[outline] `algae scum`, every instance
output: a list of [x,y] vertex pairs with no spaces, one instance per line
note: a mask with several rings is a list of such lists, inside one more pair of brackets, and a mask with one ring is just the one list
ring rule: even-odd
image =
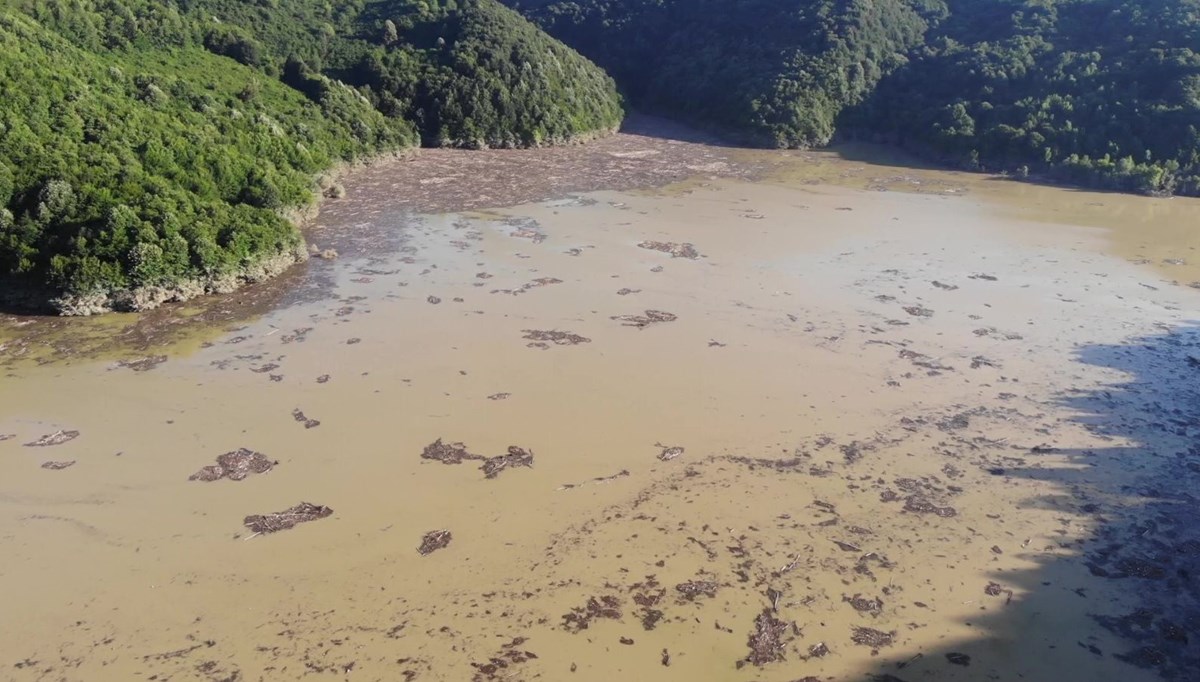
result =
[[560,150],[470,154],[481,184],[466,189],[453,151],[363,173],[344,199],[330,203],[309,239],[341,255],[203,307],[92,321],[6,320],[0,399],[0,632],[4,680],[273,680],[313,676],[369,680],[772,680],[1187,679],[1199,663],[1194,482],[1200,475],[1197,304],[1186,221],[1199,229],[1200,204],[1019,186],[965,175],[850,163],[831,154],[753,154],[624,134],[586,148],[586,169],[568,167]]

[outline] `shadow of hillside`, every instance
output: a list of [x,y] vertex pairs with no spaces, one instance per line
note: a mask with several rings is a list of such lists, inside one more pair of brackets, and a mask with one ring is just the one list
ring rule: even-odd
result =
[[884,135],[874,140],[868,136],[843,135],[827,148],[848,161],[910,171],[915,170],[961,173],[982,177],[990,182],[1003,182],[1058,189],[1062,191],[1122,195],[1152,196],[1135,190],[1080,184],[1060,175],[1031,173],[1023,176],[1005,169],[1010,169],[1017,165],[999,163],[985,169],[972,169],[953,156],[924,150],[914,145],[905,145]]
[[848,135],[844,135],[837,138],[828,148],[847,161],[871,164],[877,166],[913,170],[956,172],[970,172],[946,160],[939,160],[910,150],[894,142],[885,140],[871,140]]
[[[1002,476],[1050,483],[1056,491],[1028,499],[1028,505],[1055,510],[1074,526],[1089,529],[1089,537],[1078,543],[1065,528],[1056,551],[1035,553],[1037,567],[987,576],[1018,595],[1006,606],[983,611],[970,624],[980,635],[950,643],[940,650],[886,652],[856,679],[865,682],[998,679],[1074,680],[1125,680],[1138,673],[1131,665],[1163,680],[1200,680],[1200,512],[1197,489],[1200,474],[1200,325],[1193,324],[1113,345],[1092,345],[1076,349],[1075,362],[1109,371],[1122,378],[1089,391],[1069,391],[1053,398],[1052,406],[1072,415],[1069,420],[1109,446],[1074,450],[1028,451],[1028,466],[1003,470]],[[1083,659],[1105,671],[1102,677],[1072,669],[1070,661]],[[1121,646],[1107,651],[1097,645],[1101,633]],[[1054,627],[1054,623],[1087,623],[1083,632]],[[1052,458],[1067,463],[1038,468],[1036,460]],[[1051,435],[1030,433],[1029,449]]]
[[727,136],[673,119],[644,112],[630,111],[620,126],[620,133],[627,135],[718,147],[740,149],[756,149],[753,145],[739,143],[731,134]]

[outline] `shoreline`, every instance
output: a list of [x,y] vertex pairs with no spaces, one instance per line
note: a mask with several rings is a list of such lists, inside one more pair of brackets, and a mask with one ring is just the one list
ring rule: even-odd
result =
[[187,303],[164,302],[146,312],[87,316],[29,315],[9,309],[0,313],[0,360],[54,362],[102,357],[131,358],[210,335],[213,331],[242,325],[261,316],[335,294],[343,284],[334,277],[339,262],[386,258],[426,223],[448,213],[467,214],[572,198],[593,191],[667,192],[682,198],[718,181],[750,181],[825,193],[824,185],[879,192],[890,191],[954,197],[977,195],[1019,219],[1087,226],[1105,231],[1097,235],[1113,245],[1105,251],[1138,265],[1152,265],[1165,279],[1162,283],[1200,281],[1200,262],[1184,261],[1190,250],[1200,249],[1200,239],[1187,230],[1188,199],[1165,202],[1129,194],[1081,194],[964,171],[942,171],[927,165],[905,165],[910,157],[898,149],[865,144],[831,150],[767,152],[721,145],[705,133],[657,117],[631,116],[621,133],[586,144],[569,147],[475,151],[439,148],[387,155],[336,166],[317,178],[317,187],[345,190],[340,199],[324,196],[299,217],[301,234],[309,245],[338,253],[337,261],[315,259],[301,267],[285,267],[272,278],[240,282],[233,293],[195,296]]
[[386,151],[360,160],[338,162],[312,177],[313,199],[305,204],[282,209],[278,212],[293,226],[296,242],[276,252],[264,254],[259,258],[232,271],[131,288],[105,290],[81,294],[55,294],[43,286],[25,286],[15,282],[0,291],[0,305],[35,316],[70,317],[85,317],[115,312],[148,312],[168,303],[183,303],[203,296],[232,293],[246,286],[273,279],[294,266],[308,261],[310,253],[304,231],[318,218],[322,208],[328,201],[335,200],[341,191],[340,181],[352,172],[388,162],[411,160],[419,154],[419,148]]
[[306,204],[280,209],[280,213],[294,228],[298,243],[277,252],[268,254],[231,272],[184,279],[155,285],[78,294],[57,294],[45,286],[21,283],[14,278],[4,282],[5,286],[0,292],[0,308],[18,315],[62,317],[85,317],[115,312],[133,313],[148,312],[170,303],[183,303],[205,296],[231,294],[246,286],[270,280],[322,250],[310,248],[306,233],[316,221],[325,205],[345,196],[344,179],[354,173],[400,162],[410,162],[427,153],[442,151],[486,153],[523,151],[540,152],[550,149],[577,149],[617,135],[624,129],[622,125],[523,147],[471,147],[459,141],[451,145],[430,147],[419,146],[382,152],[354,161],[339,161],[312,177],[313,200]]
[[[778,148],[748,145],[734,137],[649,114],[634,113],[618,127],[529,147],[416,147],[379,153],[360,160],[339,162],[312,177],[313,201],[279,211],[293,225],[298,243],[229,272],[156,285],[83,294],[55,294],[43,286],[22,284],[11,278],[0,293],[0,308],[13,315],[83,317],[114,312],[140,313],[209,296],[231,294],[248,286],[271,280],[324,249],[312,247],[311,234],[323,209],[364,185],[376,186],[385,182],[413,197],[400,203],[416,213],[438,213],[497,208],[556,199],[578,193],[605,190],[650,189],[699,176],[755,178],[795,153],[841,153],[865,144],[886,150],[886,157],[901,156],[910,170],[956,173],[1046,188],[1165,199],[1175,196],[1074,184],[1041,173],[1020,177],[1010,173],[973,170],[944,159],[933,159],[901,144],[867,142],[859,138],[845,138],[819,148]],[[348,190],[343,183],[349,176],[365,174]],[[432,168],[406,166],[421,158]],[[698,149],[705,150],[689,161],[688,152]],[[540,168],[536,175],[527,172],[531,164]],[[862,162],[852,154],[846,161]],[[614,159],[634,162],[609,164]],[[780,154],[778,159],[767,160],[772,153]]]

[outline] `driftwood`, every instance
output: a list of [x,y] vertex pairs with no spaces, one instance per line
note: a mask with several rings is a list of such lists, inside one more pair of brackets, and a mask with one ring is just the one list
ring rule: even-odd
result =
[[652,241],[648,240],[637,244],[640,248],[659,251],[670,254],[674,258],[680,258],[695,259],[700,257],[700,253],[696,249],[694,245],[690,243],[679,243]]
[[423,536],[421,544],[418,549],[419,554],[423,556],[427,555],[437,550],[447,547],[452,539],[452,535],[450,531],[446,530],[435,530],[427,533]]
[[660,443],[656,443],[656,447],[659,447],[661,450],[657,457],[660,461],[669,461],[674,459],[681,455],[685,452],[685,448],[681,446],[666,446]]
[[479,469],[484,472],[486,478],[495,478],[501,471],[514,467],[532,467],[534,457],[533,452],[517,446],[509,446],[506,454],[488,457],[470,452],[462,442],[446,443],[440,438],[433,443],[425,447],[421,455],[422,458],[441,462],[445,464],[459,464],[467,460],[483,461]]
[[1013,590],[1004,587],[998,583],[994,582],[989,582],[984,591],[988,596],[999,596],[1002,594],[1007,594],[1006,604],[1011,603],[1014,596]]
[[655,310],[646,310],[644,315],[624,315],[612,316],[610,319],[621,321],[624,326],[631,326],[639,329],[643,329],[653,324],[675,321],[677,317],[675,314],[663,311]]
[[849,603],[853,609],[860,612],[878,616],[882,611],[883,607],[883,602],[881,598],[867,598],[857,593],[850,597],[843,595],[842,600],[845,603]]
[[618,620],[622,617],[619,599],[613,596],[607,595],[598,598],[594,597],[589,598],[585,606],[575,608],[569,613],[562,617],[564,629],[575,633],[588,628],[592,620],[603,618]]
[[719,586],[716,581],[706,580],[689,580],[675,586],[676,591],[680,594],[682,599],[689,601],[693,601],[701,596],[715,597]]
[[756,666],[760,666],[770,663],[784,660],[785,642],[785,636],[789,629],[789,624],[774,617],[772,610],[766,607],[755,619],[755,628],[748,638],[749,654],[740,664],[749,663]]
[[616,473],[608,476],[596,477],[583,483],[570,483],[561,485],[557,490],[566,490],[575,488],[583,485],[587,483],[599,484],[608,483],[617,479],[630,476],[630,472],[624,469]]
[[507,454],[488,458],[484,462],[480,468],[485,474],[485,478],[494,478],[502,471],[511,467],[525,467],[532,468],[533,462],[533,453],[517,446],[509,446]]
[[51,434],[47,434],[37,440],[25,444],[26,447],[43,447],[56,446],[73,440],[79,436],[80,432],[76,430],[60,430]]
[[950,518],[957,515],[957,511],[952,506],[939,507],[920,495],[912,495],[907,498],[903,510],[914,513],[929,513],[944,518]]
[[322,423],[318,420],[307,417],[303,411],[297,408],[292,411],[292,415],[295,421],[303,424],[307,430],[318,426]]
[[332,515],[333,510],[326,506],[316,505],[305,502],[301,503],[284,511],[261,515],[254,515],[246,516],[243,524],[255,534],[267,534],[290,529],[301,523],[322,519]]
[[501,646],[500,651],[495,655],[490,657],[486,663],[471,662],[471,666],[475,668],[476,672],[471,682],[487,682],[511,679],[517,672],[510,669],[517,665],[539,657],[534,653],[520,648],[529,640],[524,637],[516,637],[510,642]]
[[134,360],[123,360],[117,363],[118,367],[127,368],[139,372],[148,371],[167,361],[167,356],[163,355],[158,355],[154,356],[149,356]]
[[533,280],[516,289],[494,289],[489,292],[493,294],[506,294],[515,296],[523,294],[535,288],[542,287],[550,285],[563,283],[563,280],[552,277],[541,277]]
[[590,343],[591,339],[569,332],[550,330],[522,330],[525,338],[533,343],[527,344],[533,347],[547,347],[546,343],[552,343],[556,345],[575,345],[583,343]]
[[871,647],[875,649],[892,645],[894,642],[896,631],[885,632],[871,628],[855,626],[853,632],[851,639],[855,644]]
[[487,458],[468,452],[464,443],[445,443],[440,438],[426,447],[421,454],[422,459],[438,461],[444,464],[459,464],[465,460],[482,460]]
[[912,306],[907,306],[903,307],[903,310],[910,315],[918,317],[933,317],[934,311],[923,306],[919,305],[914,305]]
[[194,474],[187,479],[209,482],[225,478],[236,481],[242,480],[252,473],[264,473],[271,470],[279,462],[273,461],[263,454],[243,448],[225,453],[217,457],[217,464],[205,466]]

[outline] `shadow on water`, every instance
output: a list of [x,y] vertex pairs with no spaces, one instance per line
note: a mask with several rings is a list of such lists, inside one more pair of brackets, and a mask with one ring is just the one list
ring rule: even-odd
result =
[[620,132],[626,135],[724,148],[741,149],[761,149],[763,148],[739,143],[730,136],[724,136],[666,118],[642,112],[630,112],[621,124]]
[[836,153],[846,161],[896,169],[901,172],[924,171],[960,173],[979,177],[989,182],[1018,184],[1044,188],[1051,188],[1067,192],[1083,192],[1091,194],[1150,196],[1154,195],[1132,190],[1077,184],[1064,177],[1054,177],[1033,173],[1022,175],[997,167],[986,169],[972,169],[955,159],[931,153],[927,154],[893,143],[849,139],[836,142],[827,149]]
[[895,168],[905,172],[910,172],[914,170],[934,171],[967,172],[950,164],[937,162],[907,150],[901,146],[880,142],[871,142],[860,140],[847,139],[837,141],[828,148],[846,161],[870,164],[876,166]]
[[[1196,490],[1200,472],[1200,326],[1195,323],[1116,344],[1084,346],[1076,350],[1074,361],[1111,375],[1109,382],[1056,395],[1047,406],[1070,415],[1064,426],[1081,429],[1098,447],[1067,449],[1039,446],[1026,451],[1027,466],[991,471],[999,477],[1048,483],[1054,491],[1025,500],[1029,507],[1052,510],[1064,518],[1061,538],[1045,548],[1030,545],[1027,552],[1036,553],[1036,567],[988,575],[999,588],[1016,592],[1010,605],[991,606],[970,624],[980,635],[931,651],[887,651],[858,679],[875,682],[994,679],[1047,679],[1050,671],[1067,680],[1099,679],[1088,674],[1072,671],[1068,660],[1082,655],[1103,666],[1105,680],[1125,680],[1138,667],[1167,681],[1200,679],[1200,517]],[[1030,433],[1030,447],[1057,433]],[[1117,649],[1106,651],[1096,645],[1105,633]],[[1087,529],[1086,538],[1076,540],[1080,528]],[[1055,462],[1039,467],[1039,459]]]

